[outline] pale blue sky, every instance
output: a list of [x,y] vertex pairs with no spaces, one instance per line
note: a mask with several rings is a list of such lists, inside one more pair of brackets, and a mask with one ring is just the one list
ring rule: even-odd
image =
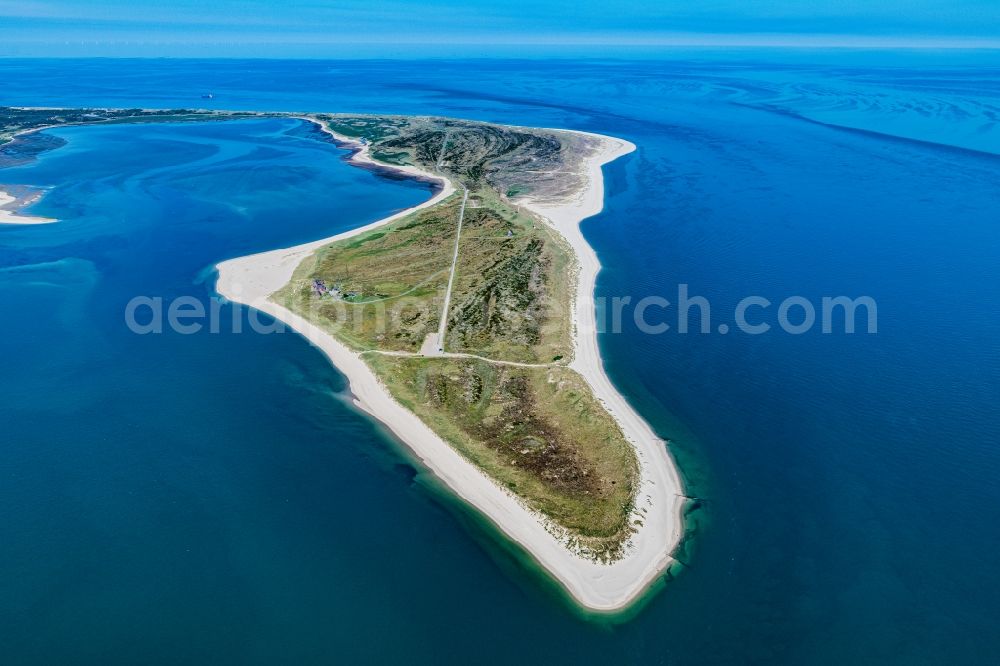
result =
[[1000,42],[1000,0],[481,0],[406,2],[399,0],[172,0],[0,0],[0,21],[4,32],[0,55],[41,55],[54,49],[106,55],[188,55],[202,49],[218,54],[259,55],[317,54],[359,43],[400,44],[463,44],[483,46],[491,44],[790,44],[949,44],[966,41],[972,46]]

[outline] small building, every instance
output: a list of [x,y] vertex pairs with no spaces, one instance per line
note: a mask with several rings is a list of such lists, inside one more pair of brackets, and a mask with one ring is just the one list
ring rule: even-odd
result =
[[321,296],[325,294],[329,291],[323,280],[319,279],[313,279],[312,286],[313,291],[317,296]]

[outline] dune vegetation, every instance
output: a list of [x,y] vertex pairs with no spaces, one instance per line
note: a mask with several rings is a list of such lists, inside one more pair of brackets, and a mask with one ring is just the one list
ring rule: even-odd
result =
[[390,164],[415,166],[451,180],[457,191],[440,202],[371,231],[324,246],[299,265],[290,283],[271,299],[313,321],[363,356],[394,397],[491,478],[547,518],[553,531],[579,553],[600,560],[616,560],[633,526],[638,464],[617,423],[595,398],[585,380],[567,365],[573,354],[571,297],[575,276],[573,254],[562,238],[542,220],[518,205],[519,197],[562,197],[574,187],[573,152],[584,149],[572,135],[442,119],[321,115],[314,117],[338,134],[361,142],[368,155]]

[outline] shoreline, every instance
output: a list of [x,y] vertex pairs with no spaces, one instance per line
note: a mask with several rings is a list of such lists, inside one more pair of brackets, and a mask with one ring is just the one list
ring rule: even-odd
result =
[[361,357],[311,322],[268,299],[288,283],[298,264],[315,250],[333,242],[361,234],[439,202],[457,190],[447,178],[414,167],[382,164],[369,157],[368,146],[337,134],[315,118],[298,117],[315,124],[341,144],[355,151],[347,161],[353,165],[391,172],[441,184],[441,190],[425,202],[368,225],[309,243],[219,262],[216,291],[228,300],[258,309],[285,323],[322,351],[334,366],[347,377],[355,406],[382,422],[455,494],[487,517],[502,533],[522,547],[584,607],[597,612],[619,612],[638,600],[674,559],[670,557],[681,541],[683,500],[679,473],[663,442],[612,385],[604,371],[597,344],[594,289],[601,264],[579,230],[579,222],[602,211],[604,199],[602,165],[636,149],[631,142],[595,134],[558,130],[599,139],[600,147],[585,163],[588,181],[575,200],[550,206],[523,199],[517,202],[545,219],[564,237],[574,251],[579,270],[576,291],[571,308],[574,322],[572,369],[582,375],[633,446],[640,469],[635,509],[646,509],[642,526],[630,537],[624,557],[610,564],[601,564],[573,554],[551,531],[544,518],[526,507],[521,500],[496,484],[393,398]]
[[50,224],[59,221],[55,219],[37,216],[21,215],[15,211],[6,209],[5,206],[17,203],[18,199],[2,189],[0,189],[0,224],[23,225],[31,225]]

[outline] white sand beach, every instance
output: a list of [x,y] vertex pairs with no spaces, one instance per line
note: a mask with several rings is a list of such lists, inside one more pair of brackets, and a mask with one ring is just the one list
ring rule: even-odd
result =
[[1,189],[0,192],[0,224],[10,224],[27,225],[46,224],[55,222],[58,220],[42,217],[21,215],[13,211],[6,209],[5,207],[15,203],[17,199]]
[[598,139],[599,147],[586,162],[586,185],[574,198],[555,205],[524,201],[520,203],[550,221],[571,245],[579,261],[579,283],[573,311],[575,322],[575,354],[571,367],[588,380],[596,396],[619,423],[628,440],[635,446],[642,474],[635,505],[646,512],[642,525],[630,539],[624,557],[610,564],[597,563],[575,554],[547,529],[544,519],[524,506],[518,498],[489,479],[408,410],[396,402],[359,355],[304,318],[268,300],[269,296],[287,284],[299,263],[313,251],[336,240],[357,235],[442,200],[456,190],[445,178],[410,167],[391,167],[372,161],[365,145],[351,159],[358,164],[372,164],[442,183],[443,189],[427,202],[370,225],[311,243],[226,261],[218,265],[218,292],[227,299],[253,307],[280,319],[317,346],[348,379],[357,405],[383,423],[421,459],[423,463],[457,495],[477,508],[510,538],[522,546],[586,608],[597,611],[614,611],[630,605],[671,562],[671,554],[682,537],[682,487],[678,472],[661,439],[616,390],[604,372],[597,346],[594,289],[600,263],[578,229],[579,221],[602,211],[604,195],[602,165],[636,149],[630,142],[597,135],[587,135]]

